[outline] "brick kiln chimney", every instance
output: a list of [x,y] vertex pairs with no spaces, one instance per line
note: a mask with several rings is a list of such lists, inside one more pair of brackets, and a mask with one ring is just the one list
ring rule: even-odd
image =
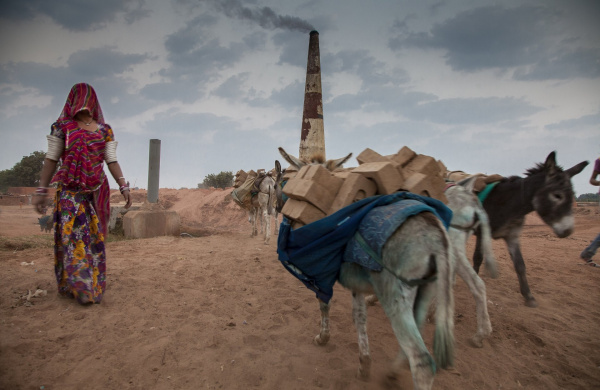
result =
[[315,154],[321,154],[325,159],[325,144],[324,135],[323,112],[320,63],[319,40],[319,33],[313,30],[310,33],[306,78],[304,103],[299,154],[299,159],[308,158]]

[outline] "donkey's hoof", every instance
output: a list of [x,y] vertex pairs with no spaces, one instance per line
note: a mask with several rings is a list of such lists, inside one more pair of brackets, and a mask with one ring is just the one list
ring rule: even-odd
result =
[[367,369],[360,367],[359,366],[356,377],[360,380],[367,381],[370,379],[370,367]]
[[359,368],[357,374],[357,378],[362,380],[366,380],[370,378],[371,358],[369,355],[361,355],[363,356],[359,356],[359,361],[360,363]]
[[526,299],[525,303],[526,305],[526,306],[534,308],[538,307],[538,304],[534,297],[533,299],[533,297]]
[[376,295],[369,295],[365,297],[365,301],[366,305],[370,306],[374,306],[378,301],[378,299]]
[[483,339],[484,337],[480,335],[474,335],[470,340],[471,347],[472,346],[476,348],[483,348]]
[[314,340],[313,340],[316,346],[317,345],[322,346],[327,344],[329,340],[329,335],[327,335],[321,336],[320,334],[316,336],[315,336]]

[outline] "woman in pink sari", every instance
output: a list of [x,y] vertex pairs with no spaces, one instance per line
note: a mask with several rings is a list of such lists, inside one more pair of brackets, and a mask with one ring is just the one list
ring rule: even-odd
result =
[[[48,142],[48,149],[41,174],[40,185],[36,192],[33,202],[38,212],[43,213],[47,200],[49,183],[58,184],[54,205],[54,235],[55,273],[57,280],[59,295],[76,298],[80,304],[100,303],[106,287],[106,266],[105,241],[110,213],[108,180],[103,168],[105,161],[110,172],[119,185],[126,203],[125,208],[129,208],[131,204],[130,191],[116,156],[117,143],[114,139],[112,128],[106,124],[94,89],[88,84],[80,83],[73,86],[58,120],[51,127],[51,134],[47,136]],[[52,177],[60,160],[61,164],[56,174]]]

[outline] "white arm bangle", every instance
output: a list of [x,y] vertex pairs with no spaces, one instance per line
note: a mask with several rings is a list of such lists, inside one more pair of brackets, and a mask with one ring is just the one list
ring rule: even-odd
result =
[[104,154],[105,160],[107,164],[117,161],[117,157],[116,152],[118,141],[108,141],[110,142],[106,142],[106,144]]
[[58,161],[62,155],[65,147],[65,141],[59,137],[51,135],[47,135],[48,146],[48,150],[46,154],[46,158],[54,161]]

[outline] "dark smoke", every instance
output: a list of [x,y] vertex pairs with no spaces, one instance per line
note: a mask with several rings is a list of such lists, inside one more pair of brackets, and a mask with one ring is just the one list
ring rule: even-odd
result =
[[245,7],[239,0],[226,0],[224,1],[213,1],[214,6],[229,17],[252,21],[258,23],[261,27],[269,29],[285,29],[295,31],[308,32],[315,28],[308,22],[298,17],[277,14],[269,7],[265,7],[252,9]]

